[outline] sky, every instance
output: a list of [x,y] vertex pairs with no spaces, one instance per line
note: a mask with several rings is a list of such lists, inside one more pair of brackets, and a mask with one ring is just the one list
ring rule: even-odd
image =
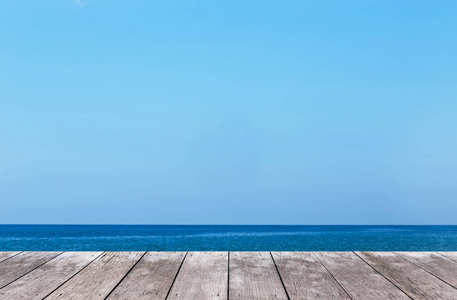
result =
[[2,0],[0,15],[0,224],[394,224],[457,224],[457,3],[453,1],[313,1],[217,1],[211,0],[155,1],[62,0],[36,1]]

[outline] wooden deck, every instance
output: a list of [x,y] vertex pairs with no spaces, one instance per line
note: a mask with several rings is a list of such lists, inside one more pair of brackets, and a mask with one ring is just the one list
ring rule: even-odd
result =
[[287,299],[457,299],[457,252],[232,252],[0,252],[0,299],[10,300],[25,299],[90,299]]

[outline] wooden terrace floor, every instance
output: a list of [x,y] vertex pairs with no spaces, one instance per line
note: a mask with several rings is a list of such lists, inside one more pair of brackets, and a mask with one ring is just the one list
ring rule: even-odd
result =
[[270,252],[0,252],[0,299],[10,300],[25,299],[82,299],[260,299],[457,299],[457,252]]

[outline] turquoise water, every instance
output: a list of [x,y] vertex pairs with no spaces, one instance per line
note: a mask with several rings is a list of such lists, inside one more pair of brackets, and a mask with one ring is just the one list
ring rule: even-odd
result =
[[212,251],[216,250],[243,251],[346,251],[352,250],[391,251],[457,251],[457,226],[233,226],[229,225],[225,226],[190,226],[178,225],[174,226],[162,225],[0,225],[0,251],[18,250],[27,251],[50,250],[84,250],[127,251],[132,250],[169,251]]

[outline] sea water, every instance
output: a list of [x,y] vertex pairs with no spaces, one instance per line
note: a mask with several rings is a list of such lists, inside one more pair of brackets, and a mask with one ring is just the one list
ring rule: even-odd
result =
[[253,226],[233,225],[0,225],[0,251],[45,251],[54,250],[79,251],[194,251],[350,251],[457,251],[457,226],[269,226],[257,225]]

